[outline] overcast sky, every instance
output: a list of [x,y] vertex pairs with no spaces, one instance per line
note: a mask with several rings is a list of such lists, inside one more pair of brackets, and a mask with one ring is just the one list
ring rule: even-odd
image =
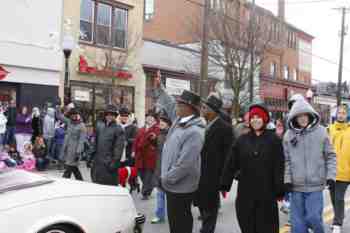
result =
[[[340,47],[340,42],[341,12],[339,11],[333,10],[333,8],[344,6],[350,7],[350,0],[286,0],[286,18],[288,22],[294,25],[312,35],[316,37],[313,43],[313,54],[330,60],[338,64],[330,64],[332,63],[320,59],[314,56],[313,59],[313,69],[312,78],[316,81],[332,81],[337,82],[338,72],[338,67]],[[343,81],[344,80],[350,81],[350,11],[347,16],[346,22],[349,27],[348,33],[349,35],[345,37]],[[257,4],[272,11],[273,13],[277,14],[278,0],[256,0]]]

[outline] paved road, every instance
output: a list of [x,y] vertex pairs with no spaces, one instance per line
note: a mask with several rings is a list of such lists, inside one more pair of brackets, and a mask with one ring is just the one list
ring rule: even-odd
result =
[[[218,219],[217,228],[216,232],[221,233],[240,233],[240,232],[236,218],[234,207],[234,199],[236,191],[236,185],[234,185],[233,190],[229,193],[227,198],[222,200],[222,207]],[[150,224],[150,220],[154,217],[154,209],[156,202],[155,195],[155,191],[152,195],[150,200],[144,201],[140,199],[141,195],[133,193],[133,197],[137,207],[140,212],[146,215],[147,219],[145,226],[144,233],[169,233],[168,227],[167,223],[154,225]],[[329,223],[332,217],[332,212],[330,207],[329,196],[328,191],[325,191],[325,203],[326,209],[325,218]],[[197,219],[199,214],[197,209],[195,208],[193,209],[194,221],[194,233],[199,233],[200,227],[200,221]],[[289,232],[287,228],[283,227],[287,221],[287,217],[281,213],[280,216],[281,225],[281,229],[280,233],[285,233]],[[344,228],[343,233],[350,233],[350,212],[348,210],[349,215],[346,219]],[[85,180],[90,181],[89,171],[86,167],[82,166],[81,171],[82,169],[83,176]],[[62,172],[54,170],[45,173],[51,176],[62,176]],[[327,233],[331,232],[329,229],[329,225],[326,225]],[[350,210],[350,201],[348,204],[349,210]],[[348,195],[350,199],[350,191]]]

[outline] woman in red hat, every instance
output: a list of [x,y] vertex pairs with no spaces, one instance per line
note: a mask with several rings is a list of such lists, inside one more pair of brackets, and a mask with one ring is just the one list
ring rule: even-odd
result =
[[250,132],[239,137],[233,148],[231,157],[225,168],[222,180],[222,191],[230,191],[235,174],[239,172],[237,197],[236,204],[237,217],[242,233],[256,233],[260,232],[279,233],[279,221],[277,200],[283,197],[284,158],[283,149],[281,141],[274,132],[266,131],[266,126],[269,122],[269,111],[262,105],[256,104],[249,107],[249,116]]

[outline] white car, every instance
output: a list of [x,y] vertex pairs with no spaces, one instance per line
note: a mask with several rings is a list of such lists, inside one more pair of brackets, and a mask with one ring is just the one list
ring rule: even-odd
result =
[[54,179],[20,170],[8,170],[10,171],[0,172],[0,233],[138,233],[142,232],[142,228],[145,221],[145,217],[137,213],[135,206],[128,190],[122,188],[110,186],[106,186],[66,179]]

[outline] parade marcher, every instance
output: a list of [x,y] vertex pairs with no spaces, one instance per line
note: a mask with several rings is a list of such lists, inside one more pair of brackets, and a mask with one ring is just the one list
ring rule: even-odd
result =
[[74,108],[69,111],[69,119],[65,119],[67,126],[67,130],[62,151],[63,155],[62,158],[64,162],[65,166],[65,170],[63,174],[63,178],[71,178],[72,172],[77,180],[84,180],[78,166],[83,152],[84,146],[84,142],[86,133],[86,129],[85,125],[82,121],[80,114],[77,109]]
[[135,162],[133,157],[132,156],[132,149],[138,130],[137,126],[134,125],[130,118],[130,113],[128,109],[129,108],[123,107],[119,110],[119,115],[120,123],[123,129],[124,129],[125,137],[125,147],[123,153],[122,166],[134,166]]
[[13,144],[15,141],[15,136],[14,138],[16,125],[17,112],[16,105],[16,101],[12,99],[10,102],[10,104],[5,113],[5,115],[7,118],[7,125],[6,129],[5,138],[4,144],[7,145]]
[[177,118],[170,129],[162,152],[161,179],[161,187],[166,193],[168,212],[168,218],[170,229],[170,233],[192,233],[193,223],[193,218],[191,210],[191,205],[193,201],[195,193],[198,188],[200,176],[201,157],[201,153],[204,142],[205,126],[203,121],[200,117],[200,106],[201,98],[196,94],[185,90],[177,100],[176,110]]
[[287,191],[291,192],[291,233],[308,232],[308,228],[312,229],[314,233],[324,233],[323,218],[323,191],[327,184],[331,188],[334,186],[336,173],[336,157],[325,128],[320,125],[320,116],[306,100],[299,100],[294,103],[289,114],[287,122],[289,128],[284,137],[283,141],[285,157],[285,186]]
[[0,152],[3,147],[5,139],[5,137],[7,122],[8,121],[6,115],[5,117],[4,112],[2,108],[0,108]]
[[160,124],[159,122],[160,134],[158,135],[157,142],[158,155],[157,159],[156,168],[154,174],[153,183],[154,181],[154,186],[157,187],[157,200],[156,205],[155,218],[153,218],[151,222],[152,224],[156,224],[161,223],[165,221],[165,214],[166,204],[165,195],[164,191],[159,187],[161,186],[159,183],[161,175],[161,170],[162,152],[167,135],[170,127],[171,127],[172,123],[170,119],[165,112],[160,115]]
[[34,146],[35,140],[38,136],[42,135],[43,127],[42,121],[39,108],[35,107],[34,107],[32,111],[32,126],[33,132],[31,140],[31,141]]
[[334,212],[333,227],[333,233],[341,233],[345,213],[344,210],[345,202],[344,200],[346,191],[350,183],[350,140],[349,142],[350,134],[350,125],[347,120],[348,114],[348,108],[346,105],[342,105],[337,109],[336,122],[329,127],[329,131],[331,142],[334,147],[336,153],[337,159],[337,169],[336,182],[335,186],[331,190],[331,198]]
[[121,126],[117,124],[116,119],[118,115],[118,111],[113,105],[109,105],[104,113],[104,122],[100,122],[96,130],[96,139],[95,152],[93,156],[93,161],[91,171],[92,181],[95,183],[107,185],[118,185],[118,169],[120,166],[120,162],[122,155],[125,142],[125,137],[124,132]]
[[137,169],[142,182],[142,199],[145,200],[149,199],[154,187],[153,186],[153,179],[154,171],[156,167],[156,162],[158,154],[156,143],[156,140],[160,130],[159,128],[158,117],[154,110],[149,110],[146,116],[146,120],[145,127],[141,128],[138,132],[135,139],[133,146],[133,151],[135,154],[135,165]]
[[194,204],[199,208],[202,221],[202,226],[201,233],[214,233],[215,231],[220,199],[220,185],[222,174],[227,156],[231,151],[234,138],[232,126],[228,122],[221,118],[221,108],[223,103],[219,98],[214,95],[209,95],[209,96],[202,106],[202,115],[207,122],[207,124],[204,143],[201,154],[201,173],[199,187],[196,193]]
[[262,104],[253,104],[249,109],[249,115],[251,131],[239,137],[233,147],[232,154],[227,161],[222,179],[222,191],[229,191],[237,171],[240,171],[236,203],[236,209],[238,221],[242,233],[256,233],[260,232],[279,233],[279,217],[277,200],[283,197],[284,191],[283,179],[284,171],[284,160],[282,142],[273,132],[266,130],[266,126],[269,121],[269,112]]
[[31,140],[32,135],[33,131],[32,126],[32,120],[31,113],[30,115],[27,106],[23,106],[20,113],[18,114],[17,115],[16,119],[15,138],[16,139],[17,151],[21,153],[24,151],[24,143]]
[[55,135],[55,109],[53,108],[48,108],[47,111],[45,118],[44,116],[43,127],[43,135],[45,142],[47,150],[47,157],[52,160],[54,159],[53,152],[53,142]]

